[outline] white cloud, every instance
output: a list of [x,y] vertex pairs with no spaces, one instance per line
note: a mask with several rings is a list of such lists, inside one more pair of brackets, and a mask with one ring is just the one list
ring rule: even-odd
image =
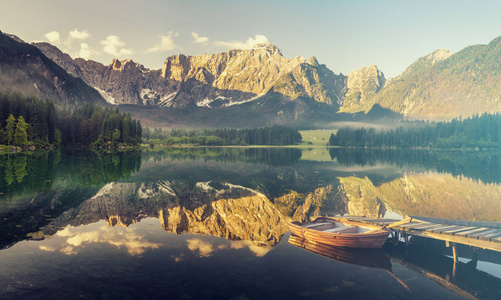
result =
[[39,246],[39,249],[43,251],[52,252],[56,251],[55,250],[55,248],[53,247],[42,245],[43,246]]
[[76,57],[80,57],[84,59],[89,59],[96,54],[98,54],[98,52],[90,48],[88,44],[86,43],[81,43],[79,52],[76,55]]
[[164,52],[178,48],[174,41],[174,38],[179,36],[179,33],[175,33],[171,31],[166,35],[161,36],[161,40],[160,43],[151,48],[146,51],[149,53],[159,53]]
[[84,40],[90,37],[90,35],[87,30],[79,31],[75,28],[74,30],[69,32],[69,39],[72,40]]
[[[67,238],[65,242],[61,245],[62,247],[59,251],[70,256],[76,254],[87,245],[94,243],[106,243],[120,249],[123,248],[127,250],[128,254],[133,255],[139,255],[150,249],[156,249],[160,247],[160,244],[147,241],[142,235],[135,233],[131,228],[117,228],[111,229],[105,226],[98,227],[90,225],[84,228],[78,228],[69,226],[56,233],[56,236],[63,238]],[[49,248],[45,249],[39,248],[47,252]]]
[[52,31],[44,35],[51,44],[55,45],[59,45],[61,41],[61,38],[59,32],[55,31]]
[[202,239],[198,239],[194,238],[196,239],[191,239],[187,240],[189,250],[196,252],[198,251],[200,257],[209,257],[214,250],[213,246],[211,244],[201,240]]
[[119,37],[114,35],[108,35],[105,40],[100,41],[100,44],[103,45],[103,50],[104,52],[112,55],[117,58],[120,58],[124,56],[130,55],[132,54],[132,50],[124,48],[126,47],[126,43],[122,41],[121,41]]
[[230,247],[233,249],[241,249],[245,247],[248,247],[256,256],[261,257],[263,256],[273,249],[273,247],[269,246],[259,246],[250,241],[246,241],[241,240],[237,241],[231,241]]
[[224,47],[231,49],[249,49],[258,44],[271,44],[271,43],[267,37],[263,35],[255,35],[254,37],[250,37],[245,41],[232,41],[228,42],[222,41],[218,41],[214,42],[214,45]]
[[192,35],[194,39],[194,42],[200,44],[207,44],[209,40],[209,38],[208,37],[204,37],[198,36],[200,35],[194,32],[192,32]]

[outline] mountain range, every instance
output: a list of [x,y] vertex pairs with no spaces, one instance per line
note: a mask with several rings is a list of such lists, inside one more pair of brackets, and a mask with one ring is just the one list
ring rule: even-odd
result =
[[501,78],[501,36],[487,45],[470,46],[454,54],[442,49],[418,59],[397,77],[387,80],[382,71],[373,65],[352,72],[348,75],[336,74],[313,57],[306,59],[302,57],[286,58],[274,44],[261,44],[245,50],[231,50],[222,53],[191,56],[181,54],[167,57],[161,69],[151,70],[134,61],[115,59],[108,65],[80,58],[74,59],[49,43],[26,43],[12,35],[0,34],[0,88],[6,88],[53,99],[60,104],[70,105],[92,102],[120,105],[120,110],[132,112],[133,116],[163,126],[215,127],[220,126],[238,127],[283,124],[309,125],[335,121],[383,117],[404,117],[416,119],[446,119],[486,112],[500,112],[501,89],[497,84]]
[[104,104],[105,102],[96,90],[88,86],[82,79],[72,76],[60,66],[45,55],[37,48],[24,42],[15,36],[0,33],[0,89],[15,91],[20,91],[26,94],[38,96],[42,98],[49,98],[60,104],[81,104],[91,101]]

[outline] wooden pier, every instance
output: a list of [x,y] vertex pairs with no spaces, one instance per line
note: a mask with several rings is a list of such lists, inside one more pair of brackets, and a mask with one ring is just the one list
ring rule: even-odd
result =
[[445,241],[447,247],[452,247],[453,255],[455,262],[458,258],[456,244],[462,244],[477,248],[491,250],[501,252],[501,223],[474,222],[440,219],[413,217],[409,217],[401,221],[397,220],[351,216],[346,216],[345,219],[363,223],[380,225],[392,230],[395,237],[402,236],[407,244],[409,236],[416,236]]

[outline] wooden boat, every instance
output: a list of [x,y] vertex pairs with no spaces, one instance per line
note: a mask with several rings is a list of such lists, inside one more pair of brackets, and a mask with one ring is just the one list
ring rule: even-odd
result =
[[288,240],[288,243],[297,247],[308,251],[337,261],[343,263],[364,266],[364,267],[377,268],[387,270],[391,270],[392,265],[390,260],[386,254],[380,249],[349,248],[343,247],[338,247],[325,244],[319,243],[302,238],[293,234],[291,234]]
[[289,228],[293,234],[307,240],[320,243],[339,247],[360,248],[381,248],[386,241],[390,233],[390,230],[374,225],[349,221],[343,219],[324,217],[320,217],[311,222],[301,223],[296,221],[289,223]]
[[291,234],[288,240],[289,244],[313,253],[323,256],[341,263],[363,266],[365,267],[382,269],[386,271],[404,287],[408,290],[410,289],[392,270],[392,263],[386,254],[380,249],[365,249],[359,248],[359,249],[339,247],[314,242],[300,237],[293,234]]

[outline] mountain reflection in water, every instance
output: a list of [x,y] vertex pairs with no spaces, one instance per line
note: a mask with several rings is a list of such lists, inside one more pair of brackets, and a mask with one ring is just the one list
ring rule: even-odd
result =
[[159,181],[151,184],[139,183],[110,183],[105,186],[94,196],[77,207],[67,211],[48,225],[43,230],[44,234],[51,235],[68,225],[76,226],[94,223],[100,220],[106,220],[109,226],[128,226],[148,217],[159,219],[163,230],[174,233],[192,233],[224,237],[231,240],[245,240],[252,241],[257,244],[270,245],[276,244],[288,229],[285,218],[264,195],[250,189],[226,183],[208,182],[199,182],[192,188],[181,182]]
[[[362,215],[374,217],[414,215],[443,218],[500,222],[501,175],[485,164],[497,164],[496,154],[454,153],[448,156],[444,153],[353,150],[331,150],[332,161],[301,160],[301,149],[196,148],[192,149],[173,148],[169,150],[110,154],[75,151],[49,152],[3,156],[0,162],[0,208],[0,298],[67,298],[78,294],[89,299],[102,297],[137,298],[261,298],[279,297],[298,298],[428,298],[455,299],[459,295],[429,281],[422,271],[443,272],[429,269],[410,258],[395,256],[385,248],[384,256],[366,262],[370,255],[352,256],[349,265],[314,256],[287,243],[288,221],[307,221],[321,215]],[[460,288],[473,295],[477,292],[486,299],[496,299],[499,293],[494,286],[499,278],[487,280],[484,273],[475,273],[489,286],[481,288],[465,279]],[[391,269],[405,285],[400,284],[386,272]],[[156,292],[140,294],[146,285]],[[458,280],[463,272],[458,268]],[[486,167],[486,173],[477,169]]]

